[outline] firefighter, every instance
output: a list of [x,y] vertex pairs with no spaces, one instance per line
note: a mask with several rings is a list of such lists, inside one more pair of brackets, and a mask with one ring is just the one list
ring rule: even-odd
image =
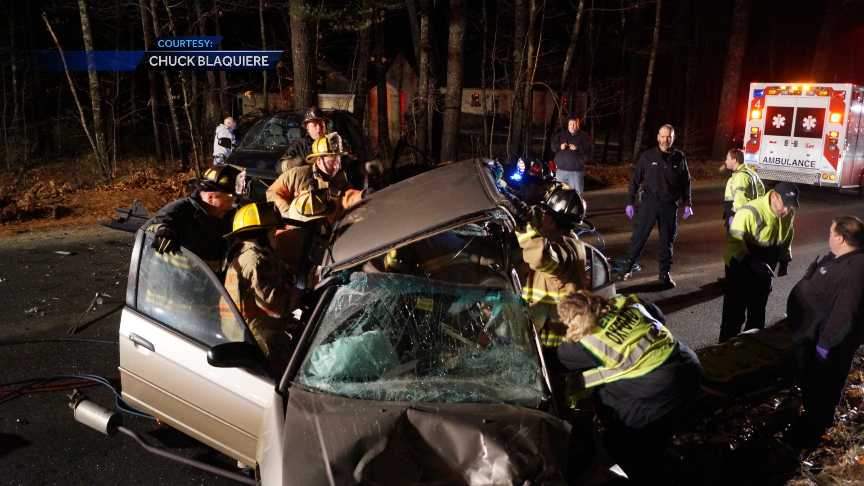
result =
[[659,129],[657,137],[658,146],[641,153],[635,168],[629,185],[629,200],[624,212],[629,219],[633,219],[635,212],[634,205],[641,186],[643,195],[632,234],[629,252],[615,269],[621,279],[626,279],[630,277],[654,226],[658,226],[660,241],[659,282],[666,287],[674,287],[675,283],[670,274],[674,244],[677,228],[677,214],[680,200],[684,207],[683,216],[685,220],[693,215],[691,200],[691,183],[689,171],[684,153],[672,147],[674,140],[674,128],[667,123]]
[[303,191],[326,189],[331,199],[336,200],[342,198],[350,187],[346,175],[341,166],[341,156],[346,155],[341,138],[337,132],[331,132],[317,139],[312,146],[312,150],[306,158],[308,163],[298,167],[291,168],[284,172],[271,184],[266,193],[267,200],[275,203],[282,215],[286,216],[292,200]]
[[529,305],[530,315],[540,337],[541,345],[545,348],[554,349],[561,343],[564,336],[564,327],[557,314],[557,304],[563,297],[588,286],[589,277],[586,271],[586,250],[584,244],[572,233],[571,228],[583,220],[585,209],[584,201],[577,191],[560,186],[554,186],[544,202],[531,208],[530,221],[523,231],[517,231],[517,239],[522,251],[522,257],[529,269],[523,281],[523,297]]
[[[232,242],[227,259],[228,263],[225,279],[225,288],[237,308],[258,345],[271,364],[278,369],[287,363],[287,353],[290,342],[288,332],[297,331],[297,325],[290,317],[290,312],[299,303],[299,292],[294,285],[294,273],[275,252],[275,232],[283,223],[279,213],[272,203],[253,203],[242,207],[236,212],[231,233],[224,236]],[[231,315],[230,309],[222,301],[221,312]],[[229,336],[238,341],[238,336]]]
[[864,242],[864,222],[853,216],[841,216],[833,219],[828,238],[830,253],[815,260],[790,294],[787,307],[787,314],[795,331],[795,354],[804,408],[804,413],[785,436],[787,441],[801,448],[815,447],[825,430],[833,423],[835,409],[839,403],[855,352],[864,341]]
[[327,119],[316,106],[312,106],[305,112],[302,124],[305,129],[308,136],[301,139],[293,143],[286,151],[283,155],[280,161],[280,166],[285,167],[289,167],[302,165],[307,156],[312,152],[312,144],[326,133],[326,125]]
[[734,215],[742,206],[756,198],[765,194],[765,188],[760,178],[752,168],[744,163],[744,155],[742,150],[735,148],[728,150],[724,165],[725,169],[732,172],[726,184],[724,196],[724,205],[723,218],[727,232],[732,223]]
[[724,342],[738,334],[746,320],[745,329],[761,329],[765,327],[765,309],[776,271],[777,276],[786,276],[791,257],[791,244],[794,233],[794,213],[799,204],[799,191],[795,184],[783,182],[762,196],[741,207],[736,213],[728,233],[724,258],[726,267],[724,297],[719,342]]
[[604,425],[603,444],[611,456],[635,484],[661,484],[671,482],[661,465],[677,420],[681,419],[698,393],[701,374],[699,360],[693,351],[675,338],[663,324],[664,316],[653,304],[644,304],[635,295],[619,296],[609,299],[579,291],[563,299],[558,305],[558,312],[567,327],[565,341],[559,348],[553,366],[559,366],[571,372],[581,372],[580,383],[587,390],[597,389],[598,415]]
[[277,251],[284,260],[296,270],[297,284],[302,288],[311,288],[315,283],[317,277],[314,273],[317,265],[321,264],[329,241],[329,237],[332,226],[330,220],[339,210],[333,200],[328,197],[326,190],[319,189],[314,191],[305,191],[293,200],[286,214],[289,224],[276,232],[276,245]]
[[216,272],[220,271],[226,248],[225,241],[221,236],[230,231],[234,201],[235,181],[238,171],[235,167],[225,165],[208,169],[197,183],[197,188],[190,196],[179,199],[160,209],[150,222],[147,231],[155,233],[152,246],[158,253],[175,253],[182,246],[193,252],[203,260]]

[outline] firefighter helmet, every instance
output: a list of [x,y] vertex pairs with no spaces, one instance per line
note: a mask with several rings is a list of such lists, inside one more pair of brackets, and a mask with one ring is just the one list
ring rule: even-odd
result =
[[295,198],[290,205],[287,217],[292,220],[306,222],[320,219],[325,217],[333,211],[333,204],[328,197],[326,188],[302,193]]
[[305,112],[302,124],[303,124],[304,128],[308,122],[315,121],[325,122],[326,118],[317,106],[312,106]]
[[235,182],[240,171],[235,167],[228,165],[223,165],[207,169],[198,182],[198,188],[203,191],[216,192],[222,192],[236,194]]
[[583,221],[587,208],[584,200],[577,190],[557,185],[547,194],[543,204],[551,210],[555,215],[557,219],[563,223],[575,225]]
[[338,156],[347,155],[341,136],[336,132],[331,132],[319,138],[312,143],[311,152],[307,157],[307,161],[311,161],[318,157],[331,156]]
[[273,203],[268,202],[266,203],[254,203],[248,204],[239,209],[236,213],[233,220],[232,232],[224,236],[226,237],[235,236],[242,233],[245,233],[277,227],[282,225],[282,219],[277,209]]

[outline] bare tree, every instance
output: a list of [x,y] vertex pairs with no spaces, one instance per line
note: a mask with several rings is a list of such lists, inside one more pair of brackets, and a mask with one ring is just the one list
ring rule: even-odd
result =
[[416,110],[414,118],[416,125],[416,145],[419,150],[426,153],[430,152],[429,128],[428,117],[433,100],[429,99],[430,95],[430,83],[429,79],[430,65],[430,24],[428,0],[421,0],[419,15],[419,45],[417,96]]
[[[181,162],[181,170],[188,170],[188,163],[185,151],[183,147],[180,129],[180,124],[170,80],[167,72],[162,71],[162,76],[166,98],[168,102],[174,135],[175,142]],[[161,27],[159,22],[158,13],[156,6],[156,0],[149,0],[150,9],[150,13],[153,25],[153,31],[157,37],[161,37]]]
[[716,127],[713,142],[712,155],[713,159],[723,159],[729,146],[737,115],[736,105],[748,34],[751,5],[750,0],[736,0],[733,12],[733,23],[723,73],[723,82],[718,110]]
[[457,158],[462,98],[463,72],[463,49],[466,21],[461,0],[450,0],[450,22],[448,40],[447,87],[444,104],[443,128],[441,150],[441,161],[451,161]]
[[[216,85],[216,74],[209,69],[206,73],[206,83],[207,89],[204,96],[205,108],[205,117],[204,125],[209,126],[217,121],[220,117],[220,113],[218,95]],[[198,18],[199,35],[206,36],[208,18],[212,13],[203,14],[200,0],[195,0],[194,5],[195,11]]]
[[560,89],[562,94],[568,91],[567,83],[569,81],[577,44],[582,22],[585,0],[579,0],[576,14],[570,36],[567,50],[564,59],[561,76]]
[[310,34],[308,28],[309,17],[304,0],[290,0],[290,6],[292,49],[294,79],[295,108],[304,109],[315,104],[317,99],[315,83],[316,61],[310,45]]
[[514,0],[513,66],[511,75],[512,81],[512,99],[510,119],[510,125],[508,133],[507,150],[508,155],[512,157],[521,150],[523,120],[523,101],[522,103],[524,76],[526,71],[525,62],[525,55],[527,48],[526,36],[528,22],[527,18],[529,13],[528,0]]
[[632,160],[636,160],[640,151],[643,132],[646,119],[655,64],[657,50],[659,42],[659,37],[661,20],[662,0],[657,0],[655,14],[655,18],[652,44],[646,78],[641,110],[632,155]]
[[[155,81],[155,73],[148,69],[147,72],[148,77],[149,97],[148,105],[150,106],[153,135],[153,142],[156,153],[157,160],[161,162],[164,160],[162,149],[162,142],[159,134],[156,90]],[[145,0],[138,1],[144,39],[145,50],[151,49],[153,43],[152,32],[152,25],[150,23]]]
[[99,77],[95,67],[93,57],[94,46],[86,0],[78,0],[79,13],[81,22],[83,41],[88,60],[87,65],[89,90],[90,94],[93,120],[93,130],[95,138],[97,161],[105,176],[109,179],[113,177],[113,169],[110,164],[107,157],[106,142],[101,109],[102,98]]
[[[266,50],[266,37],[264,17],[264,0],[259,0],[258,7],[259,21],[262,50]],[[265,68],[262,72],[262,78],[263,80],[262,89],[263,109],[269,109],[268,96],[268,72]]]
[[366,109],[368,93],[369,89],[368,82],[369,58],[370,54],[370,27],[364,27],[358,33],[358,43],[356,59],[356,68],[353,88],[355,96],[354,109],[354,113],[360,121],[365,120]]

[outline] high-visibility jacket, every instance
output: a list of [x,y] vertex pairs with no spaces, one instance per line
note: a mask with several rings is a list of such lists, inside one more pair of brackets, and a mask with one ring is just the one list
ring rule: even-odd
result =
[[566,296],[578,290],[590,288],[590,277],[586,270],[586,252],[585,245],[570,233],[562,233],[545,237],[528,224],[525,232],[517,232],[517,239],[522,251],[523,261],[531,268],[523,280],[523,298],[529,303],[529,312],[540,337],[541,344],[545,347],[556,347],[561,344],[566,333],[566,326],[562,323],[557,311],[557,304]]
[[773,267],[777,262],[791,261],[791,244],[794,234],[794,213],[790,212],[782,218],[775,215],[770,206],[771,190],[740,208],[735,215],[727,237],[724,259],[726,265],[730,266],[734,260],[740,262],[749,256],[767,264]]
[[[251,241],[243,241],[228,265],[225,280],[225,289],[235,304],[259,346],[267,357],[275,351],[271,348],[278,339],[278,334],[283,333],[287,330],[289,321],[288,316],[295,299],[290,280],[290,273],[273,250]],[[225,325],[235,321],[230,308],[224,301],[220,301],[220,312],[223,317],[223,331],[228,338],[235,341],[243,341],[242,335],[236,335],[235,327]]]
[[601,362],[601,366],[583,372],[584,383],[586,388],[621,380],[642,376],[659,367],[676,350],[676,341],[669,331],[647,311],[635,295],[615,297],[612,301],[614,308],[599,318],[595,331],[578,341]]
[[727,218],[733,214],[750,201],[765,194],[765,187],[758,175],[748,164],[740,164],[738,168],[734,171],[727,181],[724,196],[724,217]]

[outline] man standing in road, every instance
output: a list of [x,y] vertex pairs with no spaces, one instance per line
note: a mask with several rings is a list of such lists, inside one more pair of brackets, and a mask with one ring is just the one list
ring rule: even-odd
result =
[[744,155],[742,150],[735,148],[728,150],[724,165],[725,169],[732,172],[727,182],[724,195],[724,208],[723,217],[727,232],[731,224],[735,213],[743,206],[750,201],[765,194],[765,188],[760,178],[752,168],[744,163]]
[[864,237],[864,222],[853,216],[841,216],[833,219],[829,232],[828,243],[831,252],[815,260],[790,294],[787,307],[787,313],[795,333],[795,353],[805,412],[786,434],[785,439],[797,447],[808,448],[817,445],[822,434],[833,422],[834,416],[855,352],[864,340]]
[[234,133],[236,127],[236,123],[232,116],[224,119],[223,123],[217,126],[215,131],[213,147],[213,165],[221,165],[225,164],[228,157],[236,145],[236,139]]
[[675,283],[670,275],[673,252],[673,246],[677,230],[677,213],[680,201],[684,207],[683,216],[685,220],[694,214],[691,204],[691,180],[685,156],[680,150],[672,148],[674,141],[674,129],[669,123],[660,127],[657,137],[658,146],[643,152],[640,156],[633,173],[629,188],[628,203],[624,212],[630,220],[634,218],[637,195],[641,187],[643,195],[632,234],[629,252],[621,262],[616,265],[616,272],[622,280],[629,278],[637,261],[654,226],[658,226],[660,241],[659,270],[659,282],[667,287],[674,287]]
[[584,191],[584,182],[585,166],[592,158],[592,143],[590,138],[586,133],[581,131],[581,119],[577,116],[571,116],[568,120],[566,129],[557,134],[551,141],[551,147],[555,154],[554,160],[556,165],[556,178],[578,191],[581,195]]
[[726,277],[719,342],[724,342],[738,334],[746,320],[745,329],[761,329],[765,327],[765,309],[771,290],[774,276],[785,276],[791,259],[791,244],[794,233],[794,212],[799,204],[799,191],[795,184],[782,182],[762,196],[741,207],[734,216],[727,238],[725,253]]

